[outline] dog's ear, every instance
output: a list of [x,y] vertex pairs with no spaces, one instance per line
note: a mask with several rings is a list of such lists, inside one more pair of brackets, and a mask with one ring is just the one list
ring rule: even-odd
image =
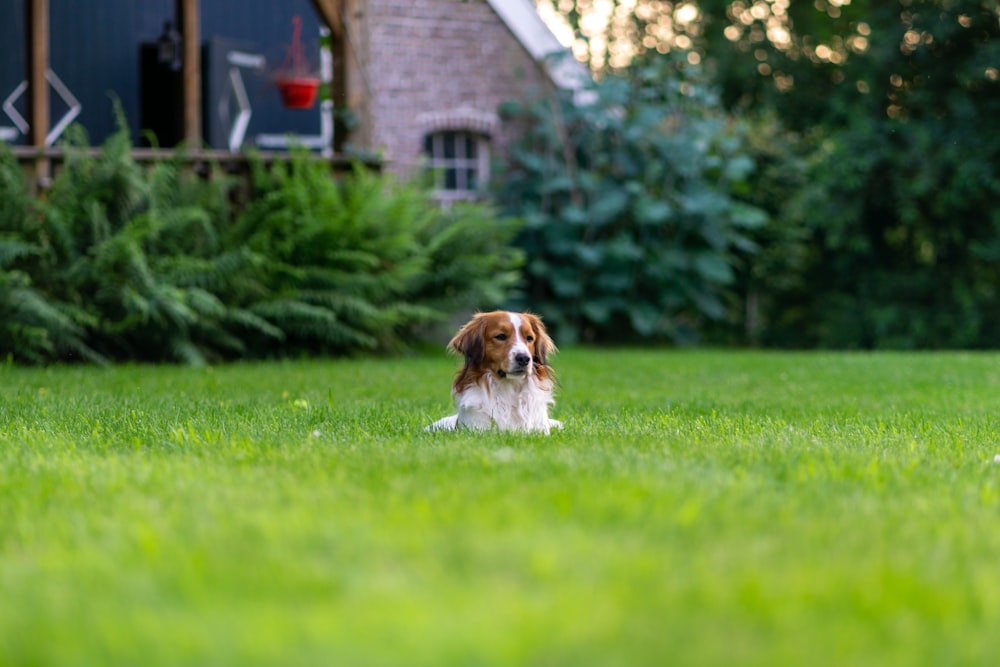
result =
[[448,350],[464,357],[468,365],[478,365],[483,362],[485,351],[483,339],[485,327],[485,321],[479,313],[474,318],[464,325],[448,344]]
[[548,333],[540,317],[530,313],[525,313],[524,316],[535,333],[534,350],[533,360],[537,364],[543,366],[547,364],[547,357],[551,354],[557,353],[557,348]]

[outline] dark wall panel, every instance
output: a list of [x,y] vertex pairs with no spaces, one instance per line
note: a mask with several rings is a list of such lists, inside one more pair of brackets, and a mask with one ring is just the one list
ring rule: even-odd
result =
[[[101,142],[116,129],[111,97],[119,98],[135,141],[140,142],[141,96],[140,44],[155,42],[162,32],[165,21],[174,19],[175,0],[50,0],[50,39],[51,67],[83,107],[77,119],[86,129],[93,143]],[[240,70],[253,113],[247,132],[248,143],[256,134],[319,133],[319,105],[308,111],[285,110],[269,76],[280,65],[291,37],[293,16],[300,15],[303,21],[303,38],[316,66],[319,23],[309,0],[201,0],[201,35],[203,44],[222,43],[268,57],[268,71]],[[0,101],[6,98],[25,77],[24,0],[0,0],[0,11],[7,9],[0,23]],[[227,96],[231,97],[227,70],[206,64],[205,128],[211,128]],[[51,115],[54,126],[67,110],[67,106],[53,91]],[[11,121],[0,111],[0,131],[10,134]],[[16,106],[25,113],[23,98]],[[23,137],[17,136],[13,143],[23,143]],[[219,137],[211,137],[217,146]]]
[[[145,41],[154,41],[162,31],[163,21],[169,19],[173,12],[173,0],[103,0],[97,3],[90,0],[50,0],[50,66],[81,104],[82,110],[77,120],[86,128],[92,141],[96,143],[101,141],[116,129],[111,100],[114,95],[119,99],[134,136],[138,134],[139,104],[138,88],[139,82],[138,43]],[[66,109],[54,93],[52,99],[52,119],[53,125]]]
[[[0,11],[3,15],[0,19],[0,104],[9,97],[26,76],[26,62],[24,33],[25,11],[23,0],[0,0]],[[23,143],[23,137],[7,114],[0,109],[0,139],[17,144]],[[22,116],[27,114],[22,98],[15,106]]]

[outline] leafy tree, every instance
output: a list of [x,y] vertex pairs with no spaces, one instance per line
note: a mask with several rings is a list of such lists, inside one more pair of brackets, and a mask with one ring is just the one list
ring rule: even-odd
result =
[[529,105],[507,105],[506,114],[525,125],[524,139],[513,148],[500,199],[510,211],[526,219],[527,228],[521,239],[527,254],[525,298],[527,305],[541,310],[563,340],[623,340],[641,338],[688,342],[694,340],[706,322],[724,318],[739,254],[755,250],[747,233],[765,223],[765,214],[740,199],[748,192],[747,178],[755,166],[746,151],[745,128],[724,115],[711,91],[683,74],[690,68],[685,62],[663,57],[650,57],[636,63],[629,77],[607,76],[585,93],[587,102],[566,98],[544,99]]
[[[772,165],[757,172],[752,200],[772,214],[773,223],[755,239],[766,245],[740,279],[750,281],[778,269],[788,277],[756,282],[744,292],[755,300],[736,309],[755,312],[754,340],[774,344],[862,347],[975,347],[1000,345],[997,331],[1000,231],[1000,47],[1000,9],[995,3],[972,0],[820,0],[814,3],[783,0],[712,0],[675,4],[671,13],[651,12],[651,2],[616,2],[608,26],[618,40],[633,39],[633,53],[662,49],[684,50],[720,90],[725,107],[742,118],[771,118],[778,128],[772,147],[756,146],[755,157]],[[768,248],[776,239],[790,243],[795,261],[783,265],[764,262],[779,255]],[[573,6],[567,18],[584,38],[582,3],[558,2],[557,7]],[[590,43],[612,49],[615,39]],[[680,8],[687,7],[687,22],[677,20]]]
[[[1000,107],[1000,26],[997,7],[981,2],[939,1],[884,3],[857,1],[851,3],[789,8],[789,38],[777,42],[767,39],[754,45],[756,72],[730,76],[723,85],[729,103],[742,107],[771,107],[787,129],[822,135],[810,157],[807,183],[789,197],[782,213],[787,224],[799,226],[808,234],[810,250],[798,288],[777,297],[771,319],[787,323],[771,332],[772,341],[856,347],[979,347],[1000,345],[996,327],[998,271],[995,260],[1000,241],[1000,208],[996,204],[1000,186]],[[751,22],[733,43],[736,52],[745,49],[756,22]]]

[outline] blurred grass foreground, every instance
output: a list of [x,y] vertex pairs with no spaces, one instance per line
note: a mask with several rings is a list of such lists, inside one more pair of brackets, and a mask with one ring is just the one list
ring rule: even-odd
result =
[[455,362],[440,355],[393,360],[257,363],[201,368],[134,366],[0,370],[0,665],[506,665],[510,664],[885,665],[993,664],[1000,655],[1000,569],[998,419],[1000,357],[993,354],[793,354],[570,350],[558,358],[562,381],[556,413],[567,428],[549,437],[491,433],[426,434],[421,427],[450,410],[447,384]]

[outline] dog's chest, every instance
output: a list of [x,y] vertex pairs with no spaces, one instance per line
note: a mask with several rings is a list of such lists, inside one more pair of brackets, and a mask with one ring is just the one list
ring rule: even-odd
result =
[[543,391],[534,381],[529,381],[520,386],[505,386],[505,383],[495,382],[490,409],[494,421],[498,424],[517,426],[531,426],[547,420],[548,392]]
[[489,377],[485,384],[467,388],[459,398],[459,403],[471,408],[477,408],[487,415],[497,427],[504,429],[535,429],[548,427],[548,407],[553,401],[551,389],[540,385],[534,377],[522,383],[513,383]]

